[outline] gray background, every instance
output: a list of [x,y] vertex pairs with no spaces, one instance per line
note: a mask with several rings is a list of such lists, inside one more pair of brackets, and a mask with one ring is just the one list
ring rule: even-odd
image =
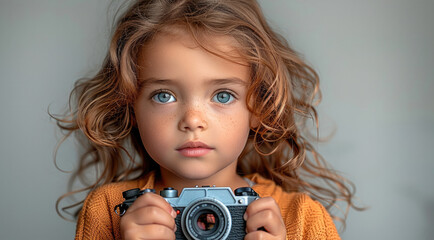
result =
[[[430,0],[328,0],[273,0],[261,0],[263,8],[272,25],[290,40],[293,47],[304,55],[307,60],[319,73],[324,97],[320,109],[321,137],[337,131],[328,143],[316,145],[329,162],[357,185],[357,197],[371,209],[363,212],[350,211],[347,229],[342,235],[343,239],[433,239],[434,205],[433,175],[434,165],[434,98],[431,92],[434,88],[434,1]],[[57,217],[54,207],[56,198],[65,192],[68,175],[57,170],[53,163],[53,150],[61,135],[47,113],[47,109],[60,114],[76,79],[92,74],[97,69],[106,49],[112,19],[107,14],[110,0],[37,0],[0,0],[0,153],[0,229],[1,239],[72,239],[76,226]],[[59,149],[59,165],[64,169],[72,169],[77,158],[75,143],[71,139]]]

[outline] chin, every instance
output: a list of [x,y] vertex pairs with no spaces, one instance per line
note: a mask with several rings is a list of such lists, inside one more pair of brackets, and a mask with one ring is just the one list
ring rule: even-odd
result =
[[189,180],[197,180],[197,181],[206,179],[216,174],[216,172],[208,170],[206,170],[203,168],[192,168],[188,169],[178,169],[175,171],[172,172],[178,176],[178,177]]
[[211,174],[207,174],[195,172],[179,173],[180,172],[176,173],[178,176],[184,179],[192,180],[196,180],[198,181],[203,180],[213,175]]

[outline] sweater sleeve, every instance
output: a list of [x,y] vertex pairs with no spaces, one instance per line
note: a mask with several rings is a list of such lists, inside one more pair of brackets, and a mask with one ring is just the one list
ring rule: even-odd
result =
[[282,212],[285,220],[287,233],[287,239],[294,239],[305,240],[316,239],[339,240],[340,238],[335,226],[329,214],[322,204],[317,201],[312,200],[307,194],[297,194],[291,201],[286,203],[287,205]]
[[109,205],[109,201],[106,195],[106,190],[103,186],[89,193],[84,203],[77,222],[76,233],[75,240],[92,239],[115,239],[112,233],[112,226]]

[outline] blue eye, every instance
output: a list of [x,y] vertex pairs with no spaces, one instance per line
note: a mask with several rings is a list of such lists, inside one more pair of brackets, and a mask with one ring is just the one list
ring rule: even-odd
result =
[[235,100],[234,96],[230,93],[226,91],[223,91],[218,93],[213,97],[213,101],[224,104],[228,104]]
[[152,96],[152,99],[157,102],[160,103],[168,103],[176,101],[175,97],[171,94],[167,92],[159,92]]

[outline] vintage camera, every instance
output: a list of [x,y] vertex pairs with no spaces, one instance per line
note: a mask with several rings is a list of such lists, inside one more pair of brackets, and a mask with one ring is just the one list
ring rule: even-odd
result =
[[[254,190],[249,187],[244,187],[236,189],[233,193],[230,187],[216,187],[202,186],[204,187],[184,188],[178,198],[178,191],[172,188],[166,188],[159,193],[174,209],[178,213],[175,221],[177,228],[175,234],[177,239],[202,240],[243,239],[245,235],[245,229],[246,225],[243,216],[248,205],[253,201],[259,198],[258,194]],[[138,197],[147,192],[156,192],[152,189],[146,189],[141,191],[137,188],[123,192],[124,202],[115,207],[115,212],[122,216]]]

